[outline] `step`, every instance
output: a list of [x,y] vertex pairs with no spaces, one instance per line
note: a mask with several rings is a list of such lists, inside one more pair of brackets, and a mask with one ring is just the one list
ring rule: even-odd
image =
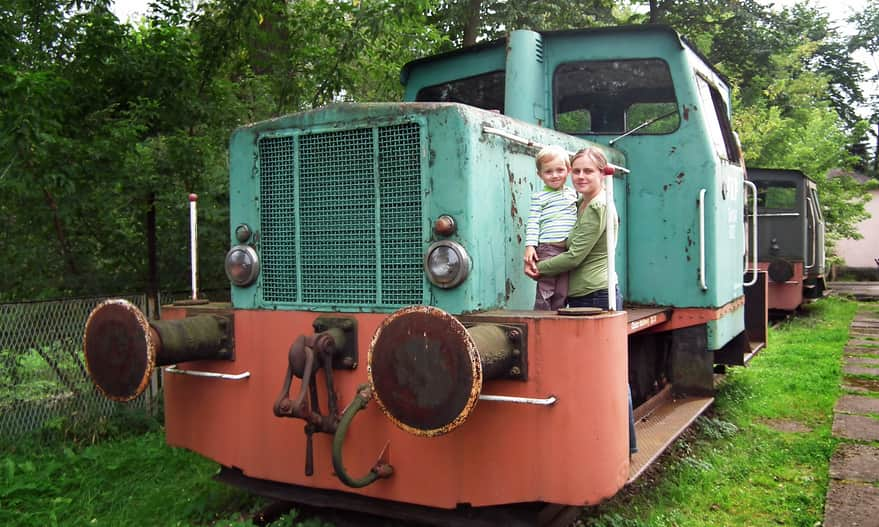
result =
[[680,435],[696,418],[707,410],[714,401],[714,397],[693,397],[667,398],[660,402],[646,415],[639,418],[635,425],[637,444],[639,451],[631,456],[628,484],[635,481]]
[[761,350],[765,347],[765,342],[755,341],[749,341],[749,352],[745,354],[744,359],[745,365]]

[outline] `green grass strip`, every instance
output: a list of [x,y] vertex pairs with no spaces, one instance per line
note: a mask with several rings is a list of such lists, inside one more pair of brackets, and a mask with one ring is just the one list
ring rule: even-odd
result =
[[594,527],[700,527],[793,525],[811,527],[822,522],[825,497],[828,484],[828,463],[838,441],[831,434],[834,405],[840,393],[842,352],[849,337],[849,326],[858,308],[857,302],[831,297],[806,306],[802,314],[770,329],[768,346],[745,367],[731,368],[719,391],[711,416],[700,418],[696,431],[677,442],[658,468],[613,499],[589,511],[579,524]]

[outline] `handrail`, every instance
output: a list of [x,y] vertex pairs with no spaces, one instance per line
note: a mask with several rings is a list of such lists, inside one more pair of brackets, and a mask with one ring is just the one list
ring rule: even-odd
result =
[[606,176],[609,181],[605,185],[605,219],[606,246],[608,266],[607,292],[608,300],[608,311],[616,311],[620,306],[616,306],[616,290],[617,284],[615,268],[616,228],[617,218],[613,192],[613,173]]
[[699,283],[702,290],[707,292],[708,288],[706,281],[706,272],[705,265],[706,261],[705,250],[705,197],[707,189],[700,189],[698,204],[699,208],[699,236],[700,258]]
[[757,281],[758,277],[758,240],[757,217],[757,202],[758,198],[756,185],[752,182],[744,179],[743,183],[753,191],[752,214],[752,242],[753,252],[752,256],[753,260],[753,265],[751,270],[753,273],[753,277],[751,281],[742,284],[746,287],[754,285]]
[[[505,131],[501,129],[488,126],[483,126],[482,133],[496,135],[522,145],[539,149],[543,148],[548,145],[542,143],[530,140]],[[630,170],[620,166],[609,163],[607,164],[615,169],[614,170],[626,174],[630,173]],[[575,152],[568,152],[571,156]]]
[[247,378],[251,375],[249,371],[247,371],[237,374],[230,374],[193,370],[182,370],[177,368],[175,365],[164,368],[165,373],[171,373],[202,377],[215,378],[226,380],[241,380]]
[[544,398],[523,397],[515,396],[480,394],[478,399],[481,401],[506,402],[510,403],[527,404],[542,406],[553,406],[558,400],[554,395]]
[[807,220],[811,225],[812,233],[810,243],[812,252],[811,265],[804,265],[805,270],[815,268],[817,259],[816,254],[816,244],[817,232],[816,234],[817,227],[816,216],[813,201],[808,197],[806,197],[806,203],[808,207]]

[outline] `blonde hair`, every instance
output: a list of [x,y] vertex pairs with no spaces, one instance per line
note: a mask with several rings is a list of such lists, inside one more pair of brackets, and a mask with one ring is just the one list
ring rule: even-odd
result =
[[571,160],[567,151],[562,147],[554,145],[546,146],[539,151],[536,156],[536,165],[538,172],[541,170],[543,164],[548,160],[559,158],[564,160],[567,167],[570,168],[571,164]]
[[570,159],[571,165],[577,159],[581,157],[586,157],[593,162],[594,162],[599,170],[603,170],[608,165],[608,161],[605,155],[598,149],[594,147],[587,147],[576,152]]

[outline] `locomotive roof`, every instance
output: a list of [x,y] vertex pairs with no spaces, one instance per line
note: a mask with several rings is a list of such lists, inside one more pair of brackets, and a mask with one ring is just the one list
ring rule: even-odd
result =
[[[620,34],[629,33],[654,33],[671,35],[679,44],[681,49],[688,48],[692,51],[716,74],[726,83],[729,84],[727,77],[717,70],[709,60],[693,45],[685,38],[669,26],[660,24],[642,24],[565,30],[545,31],[536,31],[544,36],[595,35],[610,33]],[[458,56],[463,56],[506,45],[506,38],[495,39],[495,40],[480,42],[476,44],[429,56],[416,59],[405,64],[401,70],[400,79],[402,84],[406,84],[411,70],[415,67],[435,61],[442,60]]]
[[774,176],[780,177],[789,176],[801,177],[814,183],[815,181],[806,175],[801,171],[797,169],[780,169],[772,168],[750,167],[747,168],[747,179],[751,180],[763,176],[773,177]]

